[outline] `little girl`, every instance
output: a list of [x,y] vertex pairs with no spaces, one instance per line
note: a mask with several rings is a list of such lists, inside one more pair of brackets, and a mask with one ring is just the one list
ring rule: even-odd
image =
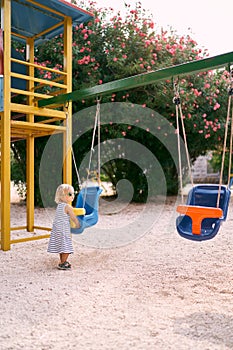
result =
[[66,270],[71,268],[71,264],[67,261],[69,254],[74,252],[71,238],[70,227],[70,219],[75,223],[76,227],[80,228],[80,224],[74,213],[71,205],[70,204],[74,198],[74,189],[71,185],[67,184],[61,184],[56,191],[55,197],[55,201],[58,205],[57,206],[52,228],[48,246],[48,252],[53,253],[59,253],[60,257],[60,262],[57,268],[61,270]]

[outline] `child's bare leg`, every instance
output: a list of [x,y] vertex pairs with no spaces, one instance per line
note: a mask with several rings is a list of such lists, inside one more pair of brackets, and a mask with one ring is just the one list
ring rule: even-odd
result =
[[69,254],[70,253],[61,253],[60,255],[60,259],[61,263],[63,263],[67,261]]

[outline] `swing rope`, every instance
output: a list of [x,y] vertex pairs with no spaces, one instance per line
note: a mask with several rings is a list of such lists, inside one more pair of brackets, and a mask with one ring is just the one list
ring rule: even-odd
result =
[[[230,119],[231,108],[233,93],[233,71],[230,72],[231,80],[230,85],[228,91],[228,95],[229,95],[228,99],[228,103],[227,116],[225,126],[224,142],[223,149],[223,153],[221,165],[220,178],[219,188],[217,200],[217,207],[219,207],[220,197],[220,193],[223,180],[224,164],[225,160],[226,148],[228,132],[229,123]],[[228,180],[227,185],[229,188],[230,182],[231,167],[232,161],[232,146],[233,126],[233,105],[232,107],[231,125],[230,140],[229,160],[228,173]]]
[[[69,102],[67,102],[67,103],[64,107],[65,114],[66,118],[66,144],[68,147],[69,143],[69,129],[68,125],[69,111],[68,113]],[[76,162],[72,145],[71,144],[70,148],[74,165],[75,170],[78,181],[79,189],[81,188],[81,181],[78,170]]]
[[[228,109],[230,114],[230,102],[232,106],[231,126],[231,130],[230,145],[230,155],[232,155],[233,141],[233,69],[230,74],[231,74],[231,80],[228,91],[229,96],[228,103]],[[232,156],[230,156],[229,159],[228,180],[228,188],[230,185],[231,172],[232,160]]]
[[[84,207],[86,199],[87,191],[87,184],[88,182],[91,169],[92,156],[94,152],[94,144],[97,126],[98,126],[98,169],[97,178],[99,186],[100,184],[100,99],[97,99],[97,104],[95,118],[93,131],[92,138],[90,155],[88,165],[86,181],[86,184],[84,190],[83,205]],[[73,161],[76,174],[78,180],[79,188],[80,190],[82,187],[81,181],[80,177],[75,157],[73,148],[72,146],[70,147]],[[65,109],[66,119],[66,125],[67,129],[66,138],[67,145],[69,144],[69,140],[68,138],[69,132],[68,125],[68,121],[67,121],[69,116],[68,109],[68,105],[67,105],[63,108]]]
[[[96,113],[95,118],[93,131],[92,138],[90,154],[87,172],[87,175],[85,183],[83,198],[83,208],[84,206],[86,201],[87,193],[87,189],[89,177],[91,169],[92,155],[93,157],[94,151],[94,146],[96,131],[98,124],[99,126],[100,106],[100,99],[97,99]],[[100,148],[99,146],[100,142],[100,138],[98,136],[98,169],[99,169],[100,159],[100,155],[99,152]],[[100,175],[99,170],[97,176],[98,184],[100,183]],[[99,131],[98,134],[99,136]]]
[[96,113],[95,118],[93,131],[92,138],[90,155],[89,159],[88,168],[87,174],[86,183],[88,182],[91,168],[92,157],[94,153],[94,146],[96,131],[98,127],[98,135],[97,133],[98,139],[98,150],[97,148],[98,154],[98,161],[97,159],[98,164],[97,177],[98,184],[100,184],[100,99],[97,99]]
[[184,202],[183,193],[183,183],[182,174],[181,155],[180,140],[179,123],[179,116],[178,103],[180,103],[178,96],[174,97],[173,102],[175,103],[176,107],[176,116],[177,134],[177,138],[178,150],[178,154],[179,172],[179,179],[180,191],[182,203]]
[[174,83],[174,94],[173,103],[175,104],[176,108],[176,114],[177,134],[178,153],[179,169],[180,187],[181,199],[183,204],[184,199],[183,192],[183,186],[182,169],[181,152],[180,139],[179,116],[181,121],[182,131],[184,139],[185,149],[188,166],[189,173],[192,187],[194,186],[190,160],[189,155],[187,141],[184,123],[183,119],[183,115],[179,91],[179,87],[178,83]]
[[80,190],[81,188],[81,181],[78,170],[74,154],[73,147],[71,149],[72,157],[75,169],[76,174],[77,176],[79,187]]
[[101,131],[100,127],[101,129],[100,118],[100,99],[97,99],[98,116],[98,171],[97,178],[99,187],[101,185],[100,174],[100,161],[101,163],[100,154],[101,154],[100,151],[101,151],[100,148],[100,144],[101,136],[100,131]]
[[[180,116],[185,147],[188,165],[190,176],[192,187],[194,186],[193,179],[191,171],[191,167],[189,158],[187,142],[183,117],[180,99],[179,88],[178,84],[175,82],[174,87],[175,96],[174,94],[173,102],[176,106],[176,119],[177,127],[178,149],[179,168],[180,174],[180,180],[181,198],[183,203],[182,184],[182,177],[181,154],[180,147],[179,132],[179,116]],[[223,147],[223,152],[221,166],[219,186],[217,199],[217,203],[216,207],[219,208],[220,203],[221,189],[223,181],[223,175],[224,167],[226,152],[227,139],[229,122],[230,118],[230,113],[233,95],[233,70],[230,74],[231,78],[231,83],[229,87],[229,92],[227,116],[225,126],[224,142]],[[233,140],[232,142],[233,134],[233,104],[232,106],[231,126],[230,139],[230,148],[229,152],[230,154],[229,158],[228,179],[228,188],[230,183],[231,169],[232,159],[231,154],[232,156]]]

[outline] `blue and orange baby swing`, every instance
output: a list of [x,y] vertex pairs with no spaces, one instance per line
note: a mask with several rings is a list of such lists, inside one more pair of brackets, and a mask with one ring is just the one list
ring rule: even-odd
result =
[[[100,101],[101,100],[97,99],[97,105],[95,118],[92,139],[89,161],[86,180],[83,186],[80,179],[78,170],[75,159],[74,153],[72,148],[71,148],[74,165],[79,183],[80,191],[77,196],[76,205],[74,209],[74,212],[78,219],[80,223],[80,228],[76,228],[71,221],[71,233],[76,234],[81,234],[86,229],[90,227],[95,225],[98,221],[99,199],[102,189],[100,186]],[[98,165],[97,176],[98,186],[94,182],[90,185],[91,182],[89,178],[91,171],[91,167],[92,157],[94,150],[94,144],[96,132],[98,127]]]
[[[195,241],[200,241],[212,239],[218,232],[222,223],[226,220],[227,216],[231,193],[230,189],[231,171],[232,142],[233,134],[233,107],[232,103],[233,93],[233,70],[231,73],[231,82],[228,93],[228,108],[225,126],[225,131],[222,161],[220,175],[220,180],[219,184],[202,184],[194,186],[191,171],[191,167],[188,154],[188,149],[179,92],[178,84],[174,84],[175,95],[173,100],[175,104],[176,108],[177,136],[178,144],[179,170],[180,188],[182,201],[183,203],[182,178],[182,170],[180,144],[179,121],[180,117],[184,141],[192,188],[188,195],[186,204],[177,205],[177,211],[180,215],[176,220],[176,225],[177,231],[181,237]],[[100,184],[100,100],[97,98],[97,104],[95,120],[93,131],[92,141],[87,175],[86,184],[82,189],[73,151],[72,152],[73,160],[81,190],[80,191],[77,198],[75,211],[80,223],[80,228],[76,228],[71,225],[71,233],[76,234],[81,234],[85,229],[95,225],[98,221],[99,198],[102,191]],[[98,179],[98,186],[88,186],[92,155],[94,151],[94,142],[97,126],[98,128],[98,169],[97,173]],[[228,128],[230,121],[230,113],[232,109],[231,122],[229,155],[228,182],[226,186],[222,184],[225,157],[227,144]]]
[[[180,117],[182,130],[188,164],[191,179],[192,187],[188,195],[186,204],[177,205],[177,211],[180,215],[176,218],[176,227],[180,236],[187,239],[195,241],[200,241],[212,239],[218,232],[222,223],[226,220],[231,193],[230,189],[231,183],[231,166],[232,148],[233,126],[233,108],[232,104],[233,92],[233,70],[230,74],[231,80],[228,92],[228,108],[226,121],[222,160],[220,175],[220,180],[219,184],[202,184],[194,186],[193,183],[190,164],[188,154],[188,150],[180,100],[178,84],[174,84],[175,95],[173,101],[176,107],[176,115],[178,143],[179,169],[180,186],[182,201],[183,203],[182,184],[182,173],[179,132],[179,115]],[[227,185],[222,185],[223,175],[224,163],[227,144],[228,128],[230,121],[230,112],[231,114],[231,126],[230,135],[229,156],[228,179]]]

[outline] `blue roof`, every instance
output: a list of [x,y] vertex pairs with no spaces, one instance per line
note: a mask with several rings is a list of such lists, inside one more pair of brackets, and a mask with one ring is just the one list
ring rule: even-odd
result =
[[[12,15],[11,18],[12,34],[15,40],[24,40],[13,34],[15,33],[30,38],[36,36],[35,45],[40,44],[43,40],[48,39],[48,40],[61,33],[63,33],[63,21],[65,16],[71,17],[74,25],[85,23],[93,18],[93,14],[63,0],[37,0],[32,2],[29,0],[11,0]],[[52,28],[50,31],[43,34],[48,28]],[[59,27],[53,28],[55,26],[60,23]]]

